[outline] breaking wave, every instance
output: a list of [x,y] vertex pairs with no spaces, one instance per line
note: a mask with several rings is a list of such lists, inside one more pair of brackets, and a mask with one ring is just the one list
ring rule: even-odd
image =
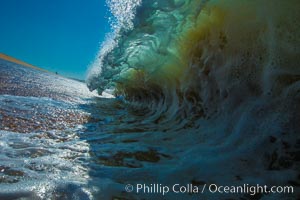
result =
[[157,101],[169,107],[183,108],[187,113],[191,111],[208,117],[223,110],[229,110],[252,98],[268,98],[273,99],[274,97],[296,95],[299,90],[299,69],[298,65],[299,45],[299,3],[295,1],[240,1],[234,0],[226,1],[196,1],[178,0],[150,1],[130,0],[124,1],[112,0],[107,2],[113,15],[112,26],[114,31],[103,44],[98,57],[90,71],[87,81],[88,87],[92,90],[97,89],[100,93],[106,89],[114,89],[116,95],[123,95],[127,100],[150,103],[154,100],[157,107]]
[[[148,1],[132,0],[122,1],[112,0],[107,2],[113,15],[112,27],[114,31],[102,46],[97,60],[94,64],[87,79],[88,85],[91,90],[97,89],[101,92],[106,89],[114,88],[116,94],[122,95],[131,100],[161,100],[166,98],[181,105],[187,105],[200,112],[211,113],[217,108],[216,104],[224,104],[224,100],[228,98],[239,98],[246,99],[252,96],[270,96],[289,95],[298,91],[299,87],[299,69],[298,65],[299,45],[299,16],[298,9],[300,4],[296,1],[250,1],[174,1],[170,0],[158,1]],[[197,102],[202,104],[196,106]]]
[[[300,196],[299,183],[300,155],[300,48],[300,0],[113,0],[107,0],[112,15],[110,20],[113,31],[108,34],[88,75],[87,82],[90,90],[97,90],[105,96],[100,97],[88,92],[83,84],[54,75],[0,60],[0,199],[164,199],[261,199],[295,199]],[[125,193],[124,185],[138,183],[172,185],[176,183],[202,186],[208,184],[231,185],[295,186],[294,194],[259,194],[252,196],[244,193],[228,194],[206,192],[198,195],[170,193],[165,196],[137,192]],[[108,93],[112,93],[118,98],[112,98]]]
[[[282,184],[297,179],[299,165],[296,154],[299,150],[300,114],[296,111],[300,110],[300,39],[300,3],[296,0],[281,1],[255,0],[198,0],[178,0],[108,1],[115,19],[113,36],[106,41],[100,51],[98,61],[92,66],[98,73],[91,72],[87,79],[87,84],[91,91],[97,89],[99,93],[108,89],[113,90],[115,95],[122,97],[134,108],[143,108],[134,124],[128,124],[140,129],[144,132],[151,132],[151,137],[163,148],[173,149],[180,160],[178,166],[167,173],[155,172],[155,181],[173,180],[179,174],[185,174],[184,179],[191,179],[195,176],[213,182],[231,183],[236,173],[243,178],[242,182],[261,182],[269,184]],[[122,5],[118,11],[116,4]],[[266,174],[272,174],[272,180]],[[221,171],[217,166],[224,166]]]

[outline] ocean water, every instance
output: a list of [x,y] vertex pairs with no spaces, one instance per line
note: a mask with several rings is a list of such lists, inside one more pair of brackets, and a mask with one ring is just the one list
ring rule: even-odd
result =
[[[134,178],[137,182],[158,183],[173,182],[188,183],[192,182],[228,184],[257,183],[269,185],[292,184],[299,184],[299,169],[300,71],[300,43],[299,39],[300,31],[300,3],[296,0],[279,1],[255,0],[154,0],[148,1],[134,0],[122,1],[113,0],[107,1],[112,15],[112,26],[113,32],[109,34],[88,74],[87,83],[90,90],[96,90],[100,93],[107,90],[113,90],[116,95],[125,99],[129,105],[142,112],[138,123],[133,126],[141,130],[142,140],[135,145],[146,144],[168,156],[157,164],[141,173],[134,172],[129,174],[128,181]],[[165,199],[189,198],[218,199],[252,199],[243,195],[204,194],[200,197],[165,197]],[[299,186],[295,196],[265,195],[257,195],[256,199],[299,199]]]
[[[299,66],[300,4],[297,0],[278,1],[254,0],[203,1],[189,0],[107,0],[112,16],[111,21],[113,32],[109,33],[89,71],[86,82],[88,87],[83,83],[45,72],[0,60],[0,199],[94,199],[105,200],[174,199],[262,200],[277,199],[292,200],[300,198],[299,184],[300,118],[300,70]],[[138,184],[186,185],[191,184],[200,188],[210,184],[234,186],[244,185],[293,186],[294,194],[274,193],[252,195],[244,193],[212,193],[207,190],[198,193],[184,192],[180,193],[170,192],[165,195],[153,192],[125,192],[128,183],[134,187]]]

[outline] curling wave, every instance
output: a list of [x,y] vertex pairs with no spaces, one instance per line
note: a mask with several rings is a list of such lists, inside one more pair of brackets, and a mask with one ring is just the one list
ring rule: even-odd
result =
[[[199,115],[208,117],[225,110],[235,109],[240,104],[252,98],[271,98],[281,96],[297,95],[299,91],[299,41],[300,25],[298,21],[300,4],[295,0],[283,1],[239,1],[235,0],[223,1],[214,0],[208,1],[167,0],[159,1],[142,1],[136,0],[120,1],[112,0],[107,2],[115,19],[113,26],[115,32],[104,44],[100,51],[98,61],[94,64],[87,80],[88,86],[91,90],[97,89],[100,93],[106,89],[114,89],[116,95],[122,95],[128,100],[141,102],[157,106],[157,101],[167,105],[167,109],[176,107],[178,111],[182,109],[187,113],[195,113]],[[156,104],[150,104],[154,100]]]
[[[169,180],[170,182],[198,180],[207,182],[238,183],[264,183],[268,185],[276,185],[294,183],[298,181],[299,155],[300,109],[300,38],[300,3],[296,0],[279,1],[255,0],[208,0],[204,1],[188,0],[175,0],[119,1],[113,0],[115,6],[117,1],[123,9],[113,12],[118,27],[100,51],[98,61],[93,66],[97,74],[91,70],[87,80],[88,87],[92,90],[97,89],[100,93],[107,89],[113,89],[115,94],[124,97],[133,108],[141,108],[135,118],[126,122],[127,130],[118,132],[140,132],[142,138],[139,144],[158,145],[157,149],[171,151],[174,158],[171,162],[172,169],[162,170],[161,164],[153,170],[146,168],[142,171],[149,181],[157,182]],[[136,170],[126,175],[125,180],[146,181],[136,176]],[[212,196],[211,199],[224,199],[219,196]],[[114,156],[119,158],[119,153]]]

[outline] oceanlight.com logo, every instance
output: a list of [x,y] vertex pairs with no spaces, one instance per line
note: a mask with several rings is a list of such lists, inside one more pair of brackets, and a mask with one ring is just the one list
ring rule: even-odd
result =
[[253,185],[245,184],[237,186],[226,186],[214,184],[205,184],[198,186],[199,185],[188,184],[184,185],[180,184],[169,185],[157,184],[137,184],[133,185],[128,183],[125,187],[125,191],[129,193],[144,194],[160,194],[163,196],[169,193],[182,194],[202,194],[206,192],[212,193],[212,194],[216,193],[223,194],[249,194],[249,195],[278,193],[289,194],[293,194],[294,190],[293,186],[272,186],[268,187],[267,185],[258,185],[260,184]]

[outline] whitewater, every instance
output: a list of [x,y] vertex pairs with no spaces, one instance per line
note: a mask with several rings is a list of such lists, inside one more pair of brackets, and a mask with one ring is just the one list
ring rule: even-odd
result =
[[[0,120],[0,199],[90,199],[111,200],[162,199],[212,199],[225,200],[232,199],[247,200],[258,199],[262,200],[277,199],[291,200],[299,199],[300,112],[300,40],[300,3],[296,0],[279,1],[259,0],[117,0],[107,0],[107,4],[111,15],[112,32],[108,34],[88,72],[86,83],[91,92],[82,83],[45,72],[0,60]],[[212,184],[246,188],[257,184],[271,186],[293,186],[293,193],[258,193],[254,195],[245,192],[231,193],[210,192],[202,189]],[[171,192],[162,195],[163,189],[174,190],[174,183],[185,187],[189,192]],[[137,188],[141,185],[148,190],[139,193]]]

